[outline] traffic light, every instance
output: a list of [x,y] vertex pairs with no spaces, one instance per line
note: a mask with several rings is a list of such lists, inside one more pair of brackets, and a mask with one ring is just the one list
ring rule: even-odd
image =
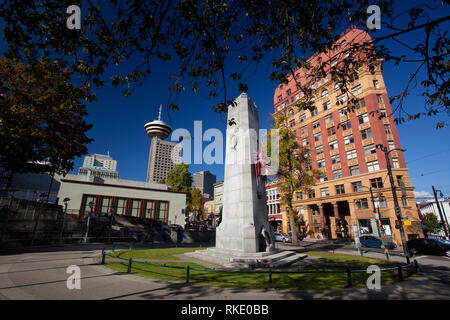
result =
[[395,220],[395,227],[396,229],[400,229],[400,224],[399,220]]

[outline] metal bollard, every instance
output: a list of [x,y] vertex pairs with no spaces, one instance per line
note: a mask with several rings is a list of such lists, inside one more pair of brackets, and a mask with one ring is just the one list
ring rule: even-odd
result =
[[360,253],[362,257],[363,255],[363,250],[361,248]]
[[132,263],[132,258],[129,258],[128,268],[127,273],[131,273]]
[[398,273],[399,281],[404,281],[403,275],[402,272],[401,266],[398,266]]
[[105,250],[103,247],[102,252],[102,257],[101,264],[104,265],[105,263],[105,258],[106,252],[105,254]]
[[187,285],[189,283],[190,269],[189,264],[186,268],[186,281]]
[[352,286],[351,270],[350,269],[347,269],[347,273],[348,287],[352,287]]

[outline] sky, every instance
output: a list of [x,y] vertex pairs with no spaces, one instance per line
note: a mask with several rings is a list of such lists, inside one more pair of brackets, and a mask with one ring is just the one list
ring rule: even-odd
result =
[[[224,133],[226,126],[226,115],[216,113],[210,108],[214,104],[208,97],[206,92],[194,94],[188,90],[181,95],[177,102],[180,107],[180,111],[169,111],[166,106],[169,96],[169,76],[176,74],[173,63],[160,63],[154,65],[152,74],[142,87],[135,88],[133,95],[127,98],[123,97],[120,91],[109,86],[95,89],[99,101],[87,106],[89,114],[85,120],[94,125],[87,135],[95,140],[88,145],[89,153],[110,154],[118,163],[119,178],[144,181],[146,179],[150,140],[144,129],[145,123],[157,119],[159,104],[163,105],[162,119],[174,129],[185,128],[193,134],[194,121],[202,121],[203,132],[210,128],[217,128]],[[447,113],[437,116],[408,122],[397,126],[402,147],[406,149],[405,156],[412,185],[420,196],[430,196],[432,184],[446,195],[450,197],[450,128],[434,129],[437,121],[449,121]],[[260,128],[269,128],[270,115],[273,111],[273,96],[277,83],[269,80],[270,65],[266,59],[255,71],[252,77],[247,80],[249,87],[247,94],[256,103],[259,112]],[[408,79],[408,73],[413,71],[414,65],[406,64],[396,66],[392,63],[385,63],[383,73],[389,97],[401,92]],[[223,180],[224,168],[223,164],[191,164],[190,173],[208,170],[217,176],[217,181]],[[424,100],[420,93],[409,95],[406,101],[408,110],[419,110],[423,108]],[[419,31],[402,37],[402,41],[412,41],[423,38],[423,33]],[[389,46],[394,53],[406,51],[395,42],[391,41],[382,43]],[[240,93],[230,81],[228,98],[237,97]],[[83,157],[74,160],[74,173],[82,165]],[[372,38],[383,35],[383,28],[371,34]],[[204,142],[203,147],[207,146],[211,142]]]

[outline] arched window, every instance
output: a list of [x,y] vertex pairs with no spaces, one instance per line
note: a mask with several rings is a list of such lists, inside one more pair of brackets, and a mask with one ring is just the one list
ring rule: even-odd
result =
[[291,116],[294,114],[293,108],[292,110],[291,108],[288,112],[288,115]]
[[344,85],[341,83],[337,83],[335,86],[335,91],[337,91]]
[[326,89],[322,91],[321,96],[323,98],[327,97],[328,95],[328,90]]

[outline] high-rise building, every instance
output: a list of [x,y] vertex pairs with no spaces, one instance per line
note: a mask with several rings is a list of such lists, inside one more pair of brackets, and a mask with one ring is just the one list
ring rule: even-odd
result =
[[108,152],[108,155],[97,154],[93,154],[89,156],[85,156],[83,163],[83,167],[80,167],[78,171],[78,175],[92,176],[102,178],[110,178],[117,179],[120,174],[116,171],[117,165],[117,161],[110,157]]
[[211,198],[214,197],[214,185],[216,182],[216,175],[213,174],[208,171],[202,171],[193,174],[193,179],[194,187],[200,190],[203,195],[207,195]]
[[169,126],[161,120],[161,116],[162,106],[160,106],[158,119],[151,122],[146,123],[144,127],[148,136],[152,139],[150,148],[147,175],[147,182],[154,182],[159,183],[163,178],[167,182],[167,173],[173,168],[176,163],[181,162],[181,148],[174,149],[178,142],[163,141],[168,137],[172,131],[171,127]]
[[[300,148],[308,148],[312,164],[310,169],[319,169],[325,175],[309,189],[297,190],[294,196],[294,205],[305,222],[307,237],[313,238],[322,237],[328,238],[351,237],[366,235],[385,235],[391,237],[397,244],[401,243],[400,231],[396,227],[397,218],[394,209],[394,204],[385,153],[375,147],[380,144],[389,148],[389,157],[401,210],[405,223],[405,232],[408,239],[422,236],[419,217],[416,210],[413,191],[401,146],[382,72],[382,60],[378,59],[374,65],[369,65],[360,59],[355,73],[350,76],[347,92],[342,88],[342,84],[333,77],[330,69],[334,66],[341,67],[344,60],[349,54],[349,45],[371,41],[369,34],[354,27],[341,36],[329,52],[313,55],[308,61],[312,67],[325,63],[326,76],[314,81],[307,70],[300,69],[294,72],[296,80],[289,74],[287,83],[281,84],[275,89],[274,100],[275,115],[282,113],[288,116],[288,125],[295,133]],[[311,101],[315,106],[315,110],[300,110],[295,105],[304,98],[301,90],[297,84],[298,80],[304,86],[311,88],[314,96]],[[290,230],[285,205],[281,209],[283,216],[283,232]]]
[[155,182],[159,183],[163,178],[167,182],[167,173],[173,168],[175,164],[181,161],[181,156],[177,149],[174,150],[174,147],[179,143],[175,142],[167,141],[162,140],[157,137],[153,137],[152,139],[149,156],[147,175],[147,182]]

